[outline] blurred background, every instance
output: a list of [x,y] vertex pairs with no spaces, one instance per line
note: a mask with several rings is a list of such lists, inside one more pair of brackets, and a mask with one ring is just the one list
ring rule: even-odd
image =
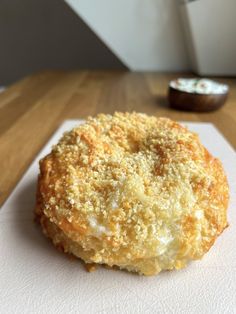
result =
[[46,69],[119,69],[137,71],[181,72],[194,72],[199,75],[236,76],[236,0],[201,0],[189,1],[167,0],[56,0],[0,0],[0,36],[1,40],[0,59],[0,86],[8,85],[29,74]]

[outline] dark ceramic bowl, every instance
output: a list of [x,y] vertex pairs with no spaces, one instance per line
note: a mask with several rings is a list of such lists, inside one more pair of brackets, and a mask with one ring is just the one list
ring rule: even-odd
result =
[[181,91],[170,86],[169,85],[168,97],[169,103],[172,108],[180,110],[188,111],[203,112],[207,112],[216,110],[223,106],[226,100],[228,95],[228,90],[224,93],[220,94],[200,94],[182,91]]

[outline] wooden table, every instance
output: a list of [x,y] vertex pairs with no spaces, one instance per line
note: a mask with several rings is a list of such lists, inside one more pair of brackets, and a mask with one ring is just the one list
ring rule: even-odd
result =
[[125,72],[92,72],[82,71],[68,72],[48,71],[27,77],[6,89],[0,96],[0,204],[2,204],[35,156],[44,145],[63,120],[68,119],[84,118],[89,115],[94,115],[100,112],[109,113],[116,111],[134,111],[161,116],[166,116],[176,120],[213,122],[236,149],[236,79],[218,79],[230,85],[230,95],[226,105],[219,111],[201,114],[175,111],[168,108],[166,97],[167,89],[169,80],[182,75],[180,74],[135,73]]

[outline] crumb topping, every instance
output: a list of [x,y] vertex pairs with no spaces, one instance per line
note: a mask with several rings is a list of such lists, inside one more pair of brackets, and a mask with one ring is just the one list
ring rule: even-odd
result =
[[[41,178],[44,182],[41,188],[43,214],[74,241],[78,241],[84,249],[97,251],[90,256],[90,262],[102,262],[113,266],[115,257],[121,264],[131,260],[158,256],[161,267],[165,268],[178,267],[177,256],[191,255],[195,257],[201,256],[208,242],[209,232],[215,235],[219,233],[225,223],[215,209],[224,208],[228,200],[227,188],[221,167],[220,162],[211,156],[199,141],[198,136],[174,121],[164,118],[158,118],[136,113],[116,113],[112,116],[101,114],[94,118],[90,117],[84,124],[64,134],[58,144],[54,146],[51,153],[41,161]],[[216,187],[221,194],[213,193]]]

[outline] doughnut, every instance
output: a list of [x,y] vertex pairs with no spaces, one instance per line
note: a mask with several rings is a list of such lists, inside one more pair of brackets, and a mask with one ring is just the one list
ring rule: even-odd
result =
[[35,215],[45,235],[50,238],[55,246],[65,252],[81,259],[93,270],[93,265],[100,264],[146,275],[155,275],[164,270],[182,269],[192,260],[201,259],[212,246],[217,238],[227,226],[227,209],[229,197],[229,189],[226,176],[220,161],[212,156],[200,141],[198,135],[172,120],[139,113],[118,113],[111,115],[100,114],[95,117],[90,117],[81,125],[64,134],[48,155],[41,159],[36,200]]

